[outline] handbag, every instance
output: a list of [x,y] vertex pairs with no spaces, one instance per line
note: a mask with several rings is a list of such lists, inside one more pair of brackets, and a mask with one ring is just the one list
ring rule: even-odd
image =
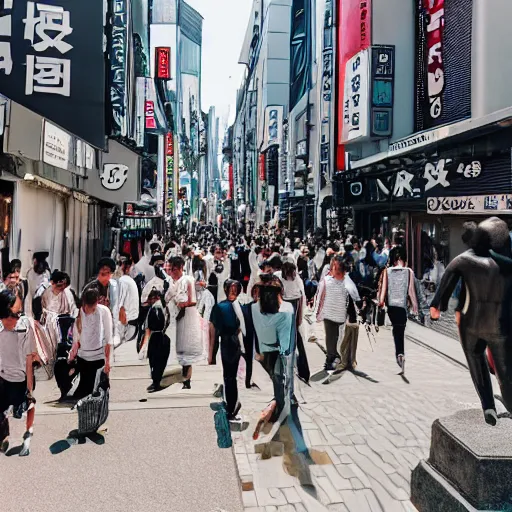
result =
[[92,394],[77,402],[75,407],[78,412],[78,435],[85,435],[95,433],[107,420],[109,413],[109,389],[110,387],[108,375],[104,372],[102,367],[98,372],[96,379],[94,390]]
[[385,318],[386,312],[385,308],[379,308],[377,314],[377,326],[380,327],[384,326],[385,324]]

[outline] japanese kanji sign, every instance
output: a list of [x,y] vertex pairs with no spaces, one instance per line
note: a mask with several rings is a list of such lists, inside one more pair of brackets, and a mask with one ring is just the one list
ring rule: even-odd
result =
[[80,0],[46,0],[39,2],[20,0],[10,0],[0,4],[0,93],[14,101],[50,120],[71,133],[99,148],[105,148],[105,64],[103,48],[104,27],[103,22],[103,2],[96,1],[84,2]]
[[357,54],[347,62],[345,74],[344,107],[343,142],[347,142],[356,139],[368,136],[369,98],[369,61],[368,50],[363,50]]

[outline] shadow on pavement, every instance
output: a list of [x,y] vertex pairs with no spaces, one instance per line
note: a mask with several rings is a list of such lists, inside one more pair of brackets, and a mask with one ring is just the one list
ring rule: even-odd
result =
[[353,370],[347,370],[350,371],[355,377],[359,377],[369,381],[370,382],[375,383],[380,383],[367,374],[363,372],[352,369]]
[[49,448],[50,451],[53,455],[57,455],[67,450],[73,446],[85,444],[88,440],[97,445],[100,446],[105,444],[105,437],[101,434],[97,432],[85,435],[80,435],[75,429],[69,433],[67,438],[56,442],[52,444]]

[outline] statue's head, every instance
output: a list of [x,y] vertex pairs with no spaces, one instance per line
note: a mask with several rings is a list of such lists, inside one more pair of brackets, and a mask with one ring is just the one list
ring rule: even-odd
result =
[[471,243],[476,254],[484,257],[489,256],[491,250],[501,255],[508,257],[512,256],[511,240],[508,227],[506,222],[496,217],[491,217],[481,222],[476,229],[472,238]]

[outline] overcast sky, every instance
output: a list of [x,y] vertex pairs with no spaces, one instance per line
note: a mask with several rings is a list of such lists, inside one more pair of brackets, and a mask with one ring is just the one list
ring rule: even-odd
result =
[[217,116],[222,118],[225,124],[229,112],[230,122],[234,120],[236,96],[236,92],[241,83],[244,67],[238,64],[241,47],[244,39],[248,22],[252,0],[186,0],[188,4],[198,11],[204,19],[203,28],[202,69],[202,110],[207,112],[210,106],[215,106]]

